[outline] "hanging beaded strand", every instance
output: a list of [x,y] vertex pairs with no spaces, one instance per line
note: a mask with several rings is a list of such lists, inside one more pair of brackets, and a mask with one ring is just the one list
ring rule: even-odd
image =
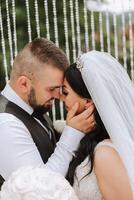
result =
[[56,4],[56,1],[54,0],[52,2],[53,7],[53,11],[54,19],[53,18],[54,22],[54,27],[55,41],[56,44],[59,48],[59,42],[58,35],[58,31],[57,18]]
[[72,42],[73,48],[72,47],[73,51],[72,49],[73,55],[73,62],[77,61],[76,60],[76,42],[75,33],[74,22],[74,18],[73,5],[73,0],[70,0],[70,11],[71,25],[72,38]]
[[[46,27],[46,37],[49,41],[50,39],[50,31],[49,22],[48,9],[48,0],[44,0],[44,7],[45,11],[46,23],[45,21]],[[49,112],[47,112],[47,115],[49,115]]]
[[12,39],[11,26],[10,19],[9,8],[9,4],[8,0],[6,0],[6,7],[7,19],[7,23],[8,37],[9,44],[10,54],[10,64],[12,67],[13,63],[13,50]]
[[96,46],[95,41],[95,30],[94,17],[94,11],[91,11],[91,32],[92,46],[92,50],[95,50]]
[[[53,17],[54,23],[54,28],[55,42],[56,46],[59,47],[58,32],[57,18],[56,5],[56,1],[54,0],[52,2],[53,9],[53,13],[54,19]],[[53,117],[53,121],[57,120],[56,119],[56,114],[55,101],[53,101],[52,112]],[[65,118],[62,116],[64,116],[63,113],[63,104],[60,100],[60,111],[61,119]]]
[[3,62],[5,74],[5,78],[6,84],[8,81],[8,71],[7,66],[6,51],[5,42],[3,28],[2,14],[1,9],[1,4],[0,6],[0,24],[1,38],[2,51],[3,55]]
[[39,18],[38,4],[38,1],[36,0],[34,1],[35,9],[35,15],[36,27],[37,37],[41,38],[40,37],[40,31]]
[[84,8],[84,23],[85,27],[84,25],[85,29],[85,42],[86,52],[90,51],[89,50],[89,41],[88,28],[88,24],[87,11],[86,0],[83,0]]
[[125,21],[124,8],[123,1],[122,3],[122,12],[121,16],[122,20],[122,35],[123,49],[123,55],[124,67],[127,71],[127,58],[126,43],[126,36],[125,25]]
[[80,25],[79,21],[80,23],[79,16],[79,7],[78,0],[75,0],[75,10],[76,24],[77,40],[78,54],[78,57],[81,53],[81,43],[80,30]]
[[64,28],[65,36],[65,40],[66,54],[69,61],[70,59],[69,47],[68,34],[68,25],[67,18],[67,14],[66,7],[67,9],[66,0],[63,0],[63,6],[64,20]]
[[[99,22],[100,36],[100,42],[101,52],[104,52],[104,45],[103,34],[103,30],[102,17],[102,13],[100,10],[99,15]],[[101,0],[98,0],[98,3],[101,4]]]
[[27,22],[28,32],[29,42],[33,41],[32,40],[32,36],[31,25],[30,17],[29,4],[29,0],[25,0],[26,9],[27,17]]
[[16,57],[17,53],[17,39],[16,26],[16,18],[15,5],[15,0],[12,0],[12,10],[13,24],[13,34],[14,48],[14,54]]
[[130,0],[129,3],[129,39],[130,53],[130,60],[131,74],[131,78],[134,82],[134,58],[133,53],[134,55],[133,44],[134,40],[133,36],[132,25],[132,19],[131,6],[131,2],[133,1]]
[[107,7],[106,14],[106,27],[107,41],[107,50],[109,54],[111,54],[111,50],[110,39],[110,29],[109,16],[109,12]]
[[49,41],[50,39],[50,31],[49,22],[48,9],[48,4],[47,0],[44,0],[45,16],[46,16],[46,30],[47,32],[46,36]]
[[[115,55],[115,57],[118,61],[118,43],[117,30],[117,23],[116,14],[117,13],[113,12],[113,18],[114,32],[114,49],[115,53],[114,51]],[[113,0],[114,2],[114,6],[115,4],[115,0]]]

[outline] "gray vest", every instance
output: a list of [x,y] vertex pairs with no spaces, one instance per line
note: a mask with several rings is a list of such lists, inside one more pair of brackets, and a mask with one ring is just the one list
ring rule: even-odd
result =
[[[9,101],[4,96],[0,94],[0,113],[8,113],[12,114],[22,121],[29,131],[38,149],[44,163],[45,163],[49,160],[48,159],[54,151],[55,146],[56,142],[54,134],[54,132],[51,125],[52,125],[48,116],[46,115],[45,114],[45,118],[41,121],[45,127],[51,131],[53,137],[51,141],[50,139],[47,132],[46,131],[34,118],[34,117],[29,114],[21,108],[15,104]],[[1,176],[0,183],[1,184],[2,184],[4,180]],[[10,149],[9,150],[10,152]]]

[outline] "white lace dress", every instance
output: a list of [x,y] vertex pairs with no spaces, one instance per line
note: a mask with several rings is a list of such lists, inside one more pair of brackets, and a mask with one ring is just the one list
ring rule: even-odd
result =
[[[100,192],[97,182],[96,176],[93,169],[92,174],[87,175],[88,172],[89,173],[90,168],[90,164],[91,164],[88,159],[88,156],[77,168],[76,170],[77,178],[75,177],[74,181],[74,185],[73,186],[75,191],[77,195],[80,200],[103,200],[103,198]],[[95,150],[100,146],[107,146],[111,147],[115,149],[114,145],[111,143],[107,141],[102,141],[96,146]],[[86,174],[87,176],[81,180],[82,177],[85,176]]]

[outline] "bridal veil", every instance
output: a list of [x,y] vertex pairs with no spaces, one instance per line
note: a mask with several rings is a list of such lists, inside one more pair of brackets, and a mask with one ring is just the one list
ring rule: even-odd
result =
[[116,147],[121,158],[127,170],[130,181],[133,190],[134,192],[134,86],[127,73],[123,67],[119,63],[117,60],[107,53],[95,51],[90,51],[90,52],[82,54],[77,61],[77,67],[81,72],[83,79],[90,94],[100,115],[102,120],[113,143]]

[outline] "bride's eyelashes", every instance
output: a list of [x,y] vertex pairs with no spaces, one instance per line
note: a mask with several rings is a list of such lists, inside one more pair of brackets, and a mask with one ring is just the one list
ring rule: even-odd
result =
[[63,88],[62,93],[65,97],[66,96],[68,95],[68,92],[64,89]]

